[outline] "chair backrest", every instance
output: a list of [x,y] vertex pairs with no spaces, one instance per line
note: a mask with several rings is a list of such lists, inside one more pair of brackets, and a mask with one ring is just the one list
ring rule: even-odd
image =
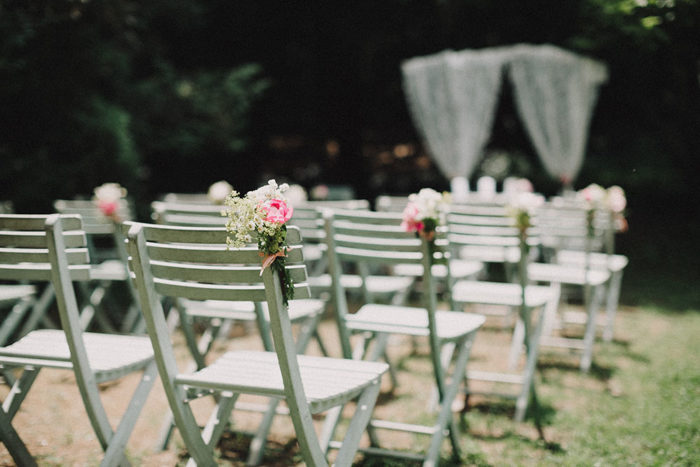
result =
[[542,242],[545,247],[551,250],[553,254],[562,249],[585,251],[602,251],[605,243],[605,235],[610,225],[610,219],[607,212],[600,210],[595,213],[593,223],[593,236],[588,238],[588,225],[586,208],[579,204],[559,202],[555,203],[551,202],[540,208],[538,218],[538,225],[542,235]]
[[[68,200],[60,199],[54,201],[54,207],[59,214],[76,214],[81,216],[83,224],[83,228],[88,235],[105,235],[114,233],[116,229],[113,220],[103,214],[100,210],[95,202],[91,200]],[[129,220],[133,219],[133,210],[128,201],[122,198],[119,202],[119,212],[123,220]]]
[[435,287],[431,272],[433,249],[440,247],[430,245],[424,239],[417,237],[415,233],[407,232],[400,225],[402,217],[400,213],[389,213],[365,211],[327,210],[324,214],[329,263],[331,273],[337,323],[341,337],[341,344],[345,358],[352,358],[349,343],[349,334],[344,322],[348,309],[345,293],[340,281],[342,270],[341,262],[359,265],[370,265],[389,266],[399,264],[423,264],[424,298],[425,306],[429,312],[429,323],[431,336],[436,336],[434,316],[437,306]]
[[212,204],[206,193],[176,193],[172,192],[166,194],[162,196],[161,200],[167,202],[180,203],[185,203]]
[[[126,256],[123,247],[123,238],[120,230],[114,220],[104,215],[100,210],[95,202],[91,200],[66,200],[60,199],[54,201],[54,207],[58,213],[80,215],[83,227],[87,235],[87,244],[92,260],[97,263],[107,259],[119,259],[125,262]],[[118,211],[122,221],[133,219],[133,210],[129,202],[125,199],[120,199]],[[109,236],[108,245],[103,241]]]
[[0,214],[9,214],[14,212],[14,207],[12,201],[6,200],[0,200]]
[[[288,398],[292,398],[310,417],[303,392],[287,308],[283,302],[279,276],[270,266],[261,272],[261,259],[257,247],[252,245],[240,249],[228,248],[226,244],[227,232],[225,228],[204,228],[169,226],[151,224],[129,223],[127,247],[131,256],[131,263],[148,332],[154,347],[157,364],[174,416],[190,426],[196,426],[191,413],[181,404],[184,396],[181,387],[174,384],[178,371],[161,302],[161,296],[199,300],[214,300],[267,302],[274,345],[279,361]],[[292,248],[286,259],[286,267],[294,281],[295,298],[310,298],[303,258],[299,244],[301,240],[298,229],[290,225],[287,230],[287,241]],[[202,443],[199,437],[192,443]]]
[[90,260],[86,242],[86,234],[82,227],[81,217],[74,215],[17,215],[0,215],[0,280],[20,280],[52,282],[55,291],[62,328],[66,335],[70,356],[80,389],[84,392],[85,385],[94,384],[83,341],[78,307],[72,281],[89,281]]
[[402,212],[408,204],[408,196],[386,195],[379,195],[375,200],[375,210],[382,212]]
[[178,226],[207,227],[225,227],[227,219],[222,213],[226,213],[226,206],[214,204],[210,202],[184,202],[156,201],[151,204],[152,210],[152,216],[155,221],[160,224]]

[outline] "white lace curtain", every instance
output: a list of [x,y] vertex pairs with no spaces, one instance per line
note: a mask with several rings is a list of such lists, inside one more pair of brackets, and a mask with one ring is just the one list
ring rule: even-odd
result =
[[431,56],[411,59],[402,64],[404,87],[412,117],[418,130],[427,144],[428,148],[441,171],[450,178],[461,176],[468,177],[479,159],[484,146],[488,140],[501,82],[503,55],[500,51],[469,51],[447,51]]
[[599,87],[607,78],[606,68],[599,63],[552,46],[523,46],[514,47],[509,64],[509,75],[513,85],[516,107],[541,161],[549,174],[568,186],[576,179],[583,162],[589,126]]
[[518,112],[545,168],[552,176],[568,183],[574,180],[582,165],[588,128],[599,87],[607,78],[605,66],[552,46],[518,46],[480,50],[446,51],[431,56],[414,58],[402,64],[405,94],[413,120],[440,170],[449,178],[454,180],[468,178],[479,161],[489,137],[501,84],[503,67],[511,76]]

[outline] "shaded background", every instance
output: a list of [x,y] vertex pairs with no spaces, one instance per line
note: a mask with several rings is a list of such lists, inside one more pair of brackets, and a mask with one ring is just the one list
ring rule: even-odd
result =
[[[410,120],[402,89],[400,65],[403,60],[448,49],[478,48],[519,43],[549,43],[606,62],[611,77],[601,91],[592,121],[586,159],[575,189],[593,182],[606,186],[620,184],[628,194],[630,231],[619,238],[618,249],[632,259],[623,286],[624,303],[656,303],[680,310],[700,307],[698,176],[700,139],[700,7],[696,0],[462,0],[306,1],[157,0],[146,2],[126,0],[3,0],[0,7],[0,199],[11,200],[17,212],[51,212],[53,199],[91,195],[93,187],[113,180],[125,186],[139,208],[140,218],[148,219],[148,203],[164,192],[204,192],[213,181],[225,179],[244,192],[273,177],[310,188],[318,183],[351,185],[357,197],[371,199],[380,194],[407,194],[425,186],[447,190],[448,183],[431,162]],[[506,79],[483,164],[473,173],[472,182],[483,173],[526,176],[545,195],[555,194],[560,187],[544,173],[516,112]]]

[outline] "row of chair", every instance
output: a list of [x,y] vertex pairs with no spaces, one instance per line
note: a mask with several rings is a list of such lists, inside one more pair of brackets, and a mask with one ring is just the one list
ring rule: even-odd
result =
[[[540,339],[557,308],[559,278],[546,286],[526,285],[524,297],[518,284],[475,280],[483,271],[483,260],[468,253],[492,251],[509,257],[500,262],[522,277],[537,275],[537,270],[523,261],[507,224],[478,232],[471,230],[474,213],[454,211],[450,218],[451,228],[438,238],[436,250],[399,227],[400,215],[368,211],[368,203],[298,205],[289,240],[304,245],[287,261],[298,285],[297,298],[287,307],[282,304],[276,277],[268,272],[259,275],[259,258],[249,250],[226,250],[221,206],[173,199],[152,204],[157,225],[128,222],[113,231],[131,259],[133,281],[123,279],[137,298],[137,320],[129,318],[133,312],[124,315],[131,324],[120,332],[132,332],[135,320],[142,323],[151,337],[150,356],[128,369],[150,368],[143,378],[151,381],[157,364],[173,412],[160,443],[165,446],[173,418],[194,460],[203,464],[212,464],[211,451],[227,424],[239,393],[256,393],[273,396],[251,448],[250,464],[259,462],[272,418],[278,413],[277,400],[286,399],[304,457],[310,465],[323,465],[328,449],[340,449],[335,461],[341,466],[351,462],[365,428],[372,441],[366,451],[396,455],[384,451],[377,430],[398,429],[430,435],[430,449],[420,456],[426,465],[436,463],[444,436],[449,436],[454,452],[458,452],[457,431],[451,415],[452,404],[464,379],[516,383],[523,389],[516,395],[516,418],[521,419],[534,389],[534,371]],[[371,418],[381,375],[395,370],[377,360],[388,359],[389,336],[396,333],[429,340],[438,408],[436,424],[425,427]],[[527,349],[524,372],[513,375],[467,371],[467,359],[476,333],[484,321],[483,315],[463,312],[464,305],[476,303],[507,305],[519,311],[510,359],[515,363],[524,344]],[[2,217],[3,249],[26,249],[24,231],[32,232],[33,246],[43,250],[43,271],[58,269],[52,288],[58,290],[61,268],[46,265],[46,256],[72,258],[75,248],[88,253],[88,237],[83,226],[70,215],[34,218],[31,230],[23,216]],[[233,319],[257,324],[265,353],[228,352],[212,363],[207,357],[214,338],[225,335]],[[104,434],[105,464],[123,461],[123,446],[140,408],[137,401],[129,409],[118,441],[112,441],[95,405],[94,380],[87,375],[83,395],[94,426]],[[327,300],[331,300],[340,336],[342,360],[302,356],[307,343],[314,336]],[[40,359],[20,343],[31,343],[30,334],[0,351],[3,375],[23,365],[24,371],[9,394],[25,394],[40,366],[12,358]],[[23,395],[3,402],[3,440],[18,463],[28,461],[28,455],[10,423]],[[77,297],[65,291],[71,280],[94,278],[83,263],[83,276],[68,271],[56,296],[60,308],[73,311],[61,313],[62,327],[81,314]],[[74,359],[72,350],[100,353],[87,345],[89,334],[79,322],[61,343],[71,350],[57,367],[80,369],[81,362]],[[184,332],[194,365],[178,374],[169,338],[177,323]],[[213,394],[218,404],[204,431],[200,432],[186,401]],[[361,396],[355,416],[343,442],[333,440],[342,405]],[[319,436],[314,432],[309,415],[321,411],[329,412]],[[596,259],[591,261],[582,278],[569,281],[590,287]],[[349,313],[345,290],[353,292],[363,305],[354,313]],[[46,280],[47,276],[13,276],[16,266],[3,273],[2,279]],[[438,311],[437,291],[443,291],[452,311]],[[421,290],[422,308],[408,306],[409,294]],[[191,324],[205,320],[207,330],[197,340]],[[301,328],[295,341],[290,336],[293,322]],[[81,238],[82,242],[61,244],[64,238]],[[137,400],[151,387],[145,382]],[[610,279],[602,277],[599,290]],[[69,344],[73,338],[85,344]],[[323,340],[319,347],[327,354]],[[482,243],[490,237],[492,245]],[[246,377],[253,370],[255,378]]]

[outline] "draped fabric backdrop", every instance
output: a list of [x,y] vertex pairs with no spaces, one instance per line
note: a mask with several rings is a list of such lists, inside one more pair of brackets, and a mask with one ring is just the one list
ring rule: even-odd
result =
[[447,177],[468,176],[473,170],[489,137],[500,88],[504,53],[498,50],[474,51],[469,50],[460,52],[447,51],[433,56],[414,58],[403,63],[404,87],[412,117],[439,168]]
[[513,85],[516,107],[540,159],[548,173],[568,187],[576,178],[583,163],[589,125],[600,85],[607,80],[606,68],[599,63],[552,46],[522,46],[515,47],[509,65],[509,75]]
[[513,84],[516,106],[536,150],[547,172],[567,185],[574,181],[582,165],[588,128],[599,87],[608,77],[605,66],[590,59],[584,58],[549,45],[537,46],[517,45],[515,46],[480,50],[446,51],[426,57],[418,57],[405,61],[402,65],[404,89],[414,123],[439,168],[445,176],[463,186],[481,157],[489,138],[504,70],[509,73]]

